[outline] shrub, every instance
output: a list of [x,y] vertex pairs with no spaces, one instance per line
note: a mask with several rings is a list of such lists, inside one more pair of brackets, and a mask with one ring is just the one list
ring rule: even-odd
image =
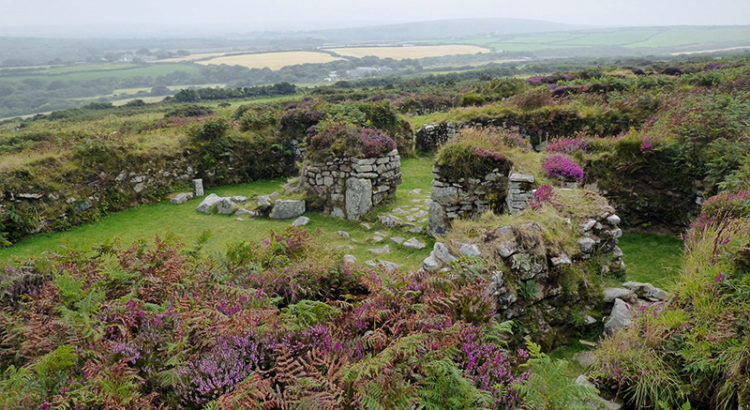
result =
[[545,203],[549,203],[554,196],[554,188],[548,184],[544,184],[535,190],[533,197],[529,204],[533,208],[531,209],[536,209],[540,207]]
[[584,171],[575,161],[563,155],[555,154],[547,157],[543,163],[542,166],[549,178],[558,178],[564,180],[582,181],[584,177]]
[[311,138],[308,148],[308,157],[316,161],[323,161],[330,157],[343,158],[350,157],[369,158],[382,156],[397,148],[395,144],[391,138],[380,132],[370,129],[338,123],[333,123],[319,128],[317,134]]
[[165,118],[178,117],[199,117],[210,116],[214,114],[213,110],[208,107],[196,105],[182,105],[169,110],[164,115]]

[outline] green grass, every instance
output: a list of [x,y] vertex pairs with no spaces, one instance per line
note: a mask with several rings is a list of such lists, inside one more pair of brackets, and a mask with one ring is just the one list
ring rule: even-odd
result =
[[619,244],[624,253],[624,260],[627,266],[627,280],[642,282],[650,282],[656,286],[668,289],[672,288],[678,278],[683,256],[683,242],[676,238],[648,233],[630,233],[620,237]]
[[[205,248],[207,253],[224,252],[228,243],[241,240],[248,241],[266,238],[270,230],[281,231],[290,225],[291,220],[273,220],[259,218],[237,222],[234,216],[206,215],[194,211],[201,199],[195,199],[181,205],[175,205],[165,201],[155,204],[147,205],[108,215],[97,222],[76,227],[68,231],[39,234],[21,241],[12,248],[0,249],[0,261],[27,257],[64,246],[87,250],[109,239],[119,238],[124,245],[140,240],[152,241],[155,236],[176,235],[189,247],[208,229],[212,234]],[[405,269],[415,269],[429,253],[434,242],[424,235],[416,235],[398,230],[388,230],[375,226],[369,231],[360,224],[310,212],[311,221],[305,228],[317,239],[333,247],[351,246],[355,249],[345,249],[341,252],[354,254],[360,262],[379,257],[367,250],[389,244],[392,254],[382,255],[381,259],[403,264]],[[402,161],[402,171],[406,176],[398,191],[396,201],[380,210],[387,210],[400,205],[413,204],[410,199],[428,197],[430,193],[432,158],[409,158]],[[247,196],[268,194],[274,191],[282,192],[283,180],[266,180],[252,183],[208,189],[206,194],[213,193],[224,196],[242,195]],[[388,240],[378,244],[370,242],[375,230],[391,235],[408,238],[414,236],[428,243],[427,249],[419,251],[405,249]],[[424,192],[420,196],[408,194],[414,188],[422,188]],[[338,236],[337,231],[345,231],[351,234],[351,240]]]

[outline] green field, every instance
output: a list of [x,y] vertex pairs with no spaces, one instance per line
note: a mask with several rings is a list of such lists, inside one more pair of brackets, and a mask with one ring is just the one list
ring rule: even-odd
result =
[[472,44],[491,47],[497,51],[501,50],[510,52],[550,50],[568,48],[593,47],[624,47],[632,49],[647,48],[693,48],[700,47],[717,48],[744,45],[750,45],[750,26],[698,27],[687,27],[675,26],[668,27],[619,28],[583,30],[498,37],[492,38],[486,37],[466,40],[466,44]]
[[[229,242],[257,240],[267,237],[270,230],[281,231],[290,225],[291,220],[273,220],[260,218],[242,221],[237,221],[234,216],[206,215],[194,211],[201,200],[195,199],[185,204],[175,205],[165,201],[156,204],[143,206],[105,216],[98,222],[76,227],[65,232],[39,234],[22,241],[11,248],[0,249],[0,260],[12,260],[54,250],[62,246],[86,250],[107,240],[119,238],[124,245],[140,240],[152,241],[156,235],[162,236],[173,234],[180,238],[188,247],[194,244],[204,231],[209,230],[211,235],[205,250],[210,253],[223,252]],[[405,268],[414,269],[431,252],[432,240],[425,236],[416,235],[428,243],[428,247],[421,251],[408,250],[389,241],[378,244],[369,241],[375,230],[408,238],[415,235],[404,232],[373,227],[370,232],[358,223],[308,212],[311,221],[306,228],[316,237],[334,247],[349,245],[355,247],[343,251],[353,254],[363,261],[377,257],[367,249],[389,244],[392,252],[382,258],[403,264]],[[428,198],[431,184],[432,159],[403,159],[402,168],[405,175],[404,182],[399,188],[395,202],[377,211],[383,212],[398,206],[414,205],[410,200]],[[276,191],[282,192],[284,181],[260,181],[246,184],[208,189],[207,194],[252,196],[266,194]],[[351,234],[351,240],[340,237],[337,231],[345,231]],[[409,191],[418,188],[423,189],[422,195],[410,195]]]
[[199,72],[200,68],[197,66],[189,64],[152,64],[148,65],[110,65],[78,66],[48,69],[36,71],[32,74],[27,74],[9,77],[0,77],[0,83],[5,82],[20,82],[25,80],[70,81],[88,80],[106,78],[116,78],[121,79],[131,77],[155,77],[164,75],[178,71],[182,71],[191,74]]

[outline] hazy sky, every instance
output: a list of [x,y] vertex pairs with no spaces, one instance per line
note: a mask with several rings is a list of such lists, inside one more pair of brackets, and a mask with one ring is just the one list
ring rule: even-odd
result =
[[298,30],[431,20],[451,18],[496,17],[535,19],[582,25],[602,26],[623,25],[694,25],[750,24],[750,0],[452,0],[223,0],[0,0],[0,34],[49,35],[66,31],[71,34],[84,35],[98,34],[107,35],[129,32],[136,36],[184,32],[183,28],[191,28],[196,34],[269,30]]

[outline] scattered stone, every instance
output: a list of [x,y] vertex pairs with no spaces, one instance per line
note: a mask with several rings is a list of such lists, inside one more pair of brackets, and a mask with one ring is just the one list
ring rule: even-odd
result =
[[276,200],[270,213],[268,218],[275,219],[287,219],[299,217],[305,212],[305,200]]
[[357,263],[357,259],[354,255],[348,254],[343,256],[343,262],[348,264],[352,265]]
[[380,224],[386,227],[390,228],[400,226],[404,224],[403,220],[395,216],[387,214],[388,215],[383,215],[379,216],[379,220]]
[[173,204],[183,204],[193,197],[193,193],[179,193],[173,197],[170,201]]
[[194,188],[193,194],[194,192],[195,197],[200,197],[204,196],[203,180],[201,179],[194,179],[192,180]]
[[237,221],[244,221],[246,220],[240,217],[238,217],[234,219]]
[[216,211],[218,214],[225,215],[233,214],[236,208],[236,204],[232,200],[231,198],[222,198],[216,205]]
[[667,292],[661,289],[657,288],[650,283],[631,282],[627,282],[622,285],[625,289],[629,289],[636,293],[638,296],[646,299],[650,301],[655,302],[666,300],[668,296]]
[[395,243],[400,245],[405,242],[405,238],[401,237],[393,237],[389,238]]
[[410,191],[410,194],[415,195],[419,195],[423,192],[422,191],[421,189],[415,189]]
[[615,299],[614,306],[607,321],[604,326],[605,334],[611,335],[620,330],[626,327],[630,324],[633,313],[629,304],[619,298]]
[[372,242],[378,243],[382,242],[385,238],[386,237],[381,235],[375,234],[372,239],[374,241]]
[[347,245],[340,245],[335,249],[340,251],[345,249],[350,250],[356,249],[355,248],[355,247],[351,245],[345,244]]
[[460,244],[459,250],[464,256],[472,258],[481,256],[481,253],[477,245],[473,244],[467,244],[463,243],[465,244]]
[[391,252],[390,249],[389,245],[384,245],[383,247],[379,248],[372,248],[368,250],[371,252],[377,254],[388,254]]
[[[592,389],[596,389],[594,385],[589,381],[585,375],[581,374],[575,379],[575,383],[579,385],[587,387]],[[575,359],[578,354],[576,354],[575,356],[574,354],[574,359]],[[586,352],[580,352],[583,353],[588,353]],[[585,366],[583,367],[587,367],[589,366]]]
[[143,191],[146,187],[144,183],[137,183],[133,188],[133,190],[137,193],[139,193]]
[[570,258],[566,254],[562,254],[558,256],[551,258],[551,263],[552,261],[553,266],[557,267],[561,265],[568,265],[572,264],[572,262]]
[[251,216],[252,217],[258,216],[257,212],[253,211],[254,210],[249,210],[245,208],[239,208],[235,213],[236,216],[247,215]]
[[368,223],[361,223],[360,225],[367,230],[369,230],[373,227]]
[[608,288],[603,290],[604,298],[604,302],[608,303],[612,303],[618,298],[629,302],[634,303],[637,298],[636,294],[632,291],[628,289],[624,288]]
[[419,234],[423,233],[424,229],[424,227],[420,226],[416,226],[418,227],[411,228],[407,230],[408,232],[412,233]]
[[441,265],[439,261],[435,257],[433,252],[428,257],[423,260],[422,266],[425,271],[429,272],[433,272],[437,271],[440,267]]
[[41,198],[42,198],[43,195],[41,194],[27,193],[20,193],[16,195],[19,198],[24,199],[28,199],[37,200]]
[[588,326],[595,324],[597,321],[595,318],[590,315],[586,315],[584,319],[584,324]]
[[427,244],[415,238],[411,238],[402,243],[405,248],[414,249],[420,250],[425,248]]
[[293,221],[291,225],[297,227],[303,226],[307,225],[310,221],[310,218],[304,216],[300,216],[294,221]]
[[196,209],[198,212],[205,213],[209,213],[213,209],[216,204],[223,199],[217,195],[212,193],[208,196],[200,203]]
[[275,199],[281,196],[280,195],[278,192],[275,191],[268,195],[268,196],[271,200]]
[[236,202],[243,202],[247,201],[247,197],[243,196],[236,196],[232,197],[232,200]]
[[449,263],[455,261],[457,258],[450,254],[450,252],[448,248],[445,244],[437,241],[434,245],[432,253],[438,260],[444,263]]
[[343,231],[339,231],[337,232],[338,236],[348,239],[352,237],[351,236],[348,232]]

